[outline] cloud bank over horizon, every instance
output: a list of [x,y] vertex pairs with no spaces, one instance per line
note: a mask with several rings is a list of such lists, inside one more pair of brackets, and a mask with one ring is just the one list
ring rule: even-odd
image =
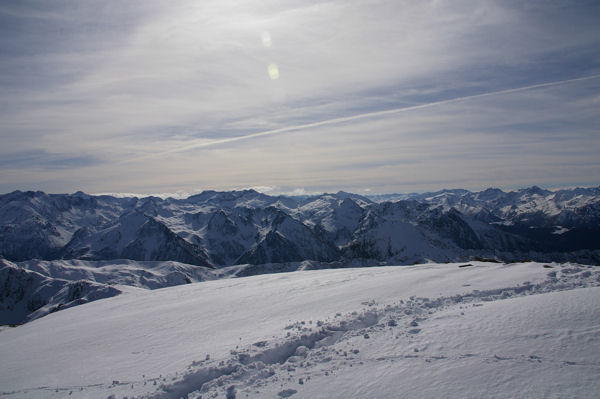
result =
[[600,3],[587,1],[424,1],[234,2],[214,1],[173,3],[164,1],[100,2],[65,0],[50,3],[6,2],[0,5],[0,166],[0,193],[20,189],[38,189],[50,192],[196,192],[206,189],[226,190],[243,187],[268,187],[271,192],[319,192],[343,190],[357,192],[405,192],[457,187],[479,189],[491,186],[514,188],[538,184],[546,187],[591,186],[600,184]]

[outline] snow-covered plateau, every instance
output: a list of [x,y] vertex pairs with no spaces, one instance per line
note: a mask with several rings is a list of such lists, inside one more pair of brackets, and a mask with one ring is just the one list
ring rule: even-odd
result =
[[0,397],[14,398],[272,398],[597,398],[600,388],[600,267],[568,263],[494,263],[477,262],[314,270],[202,281],[155,290],[115,284],[121,294],[62,310],[14,328],[4,326],[0,331]]

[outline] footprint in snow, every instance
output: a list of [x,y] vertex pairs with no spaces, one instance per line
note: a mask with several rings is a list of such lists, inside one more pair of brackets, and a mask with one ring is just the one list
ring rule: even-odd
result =
[[279,397],[283,398],[287,398],[297,393],[297,390],[291,389],[287,389],[280,391],[278,394]]

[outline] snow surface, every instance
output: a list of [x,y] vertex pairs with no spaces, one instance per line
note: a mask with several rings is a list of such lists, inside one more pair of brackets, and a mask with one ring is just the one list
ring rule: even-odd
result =
[[535,263],[503,264],[473,262],[466,264],[448,264],[305,271],[209,281],[149,291],[130,287],[121,295],[70,308],[20,326],[0,330],[0,396],[13,398],[115,397],[176,398],[182,397],[265,398],[428,398],[451,397],[470,398],[493,397],[520,398],[597,397],[600,387],[600,267],[571,264],[545,264]]

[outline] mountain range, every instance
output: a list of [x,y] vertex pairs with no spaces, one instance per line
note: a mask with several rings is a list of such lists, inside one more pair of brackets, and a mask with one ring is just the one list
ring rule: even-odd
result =
[[600,187],[553,191],[531,187],[511,192],[491,188],[484,191],[446,190],[433,193],[366,197],[343,192],[307,197],[270,196],[253,190],[222,192],[208,191],[183,199],[149,197],[118,198],[104,195],[94,196],[78,192],[72,195],[17,191],[0,196],[0,256],[10,261],[71,259],[92,260],[128,259],[142,261],[172,261],[215,268],[240,264],[263,264],[311,260],[325,262],[373,259],[398,263],[463,260],[478,255],[506,261],[529,257],[539,260],[575,260],[597,263],[600,246]]
[[38,191],[16,192],[0,195],[0,285],[3,289],[0,299],[0,323],[21,323],[67,307],[121,293],[126,286],[154,289],[210,279],[285,271],[356,266],[482,260],[504,262],[522,261],[600,263],[600,187],[552,191],[532,187],[509,192],[492,188],[479,192],[451,190],[420,194],[398,194],[368,197],[344,192],[301,197],[271,196],[252,190],[222,192],[208,191],[182,199],[150,197],[120,198],[106,195],[70,194],[48,194]]

